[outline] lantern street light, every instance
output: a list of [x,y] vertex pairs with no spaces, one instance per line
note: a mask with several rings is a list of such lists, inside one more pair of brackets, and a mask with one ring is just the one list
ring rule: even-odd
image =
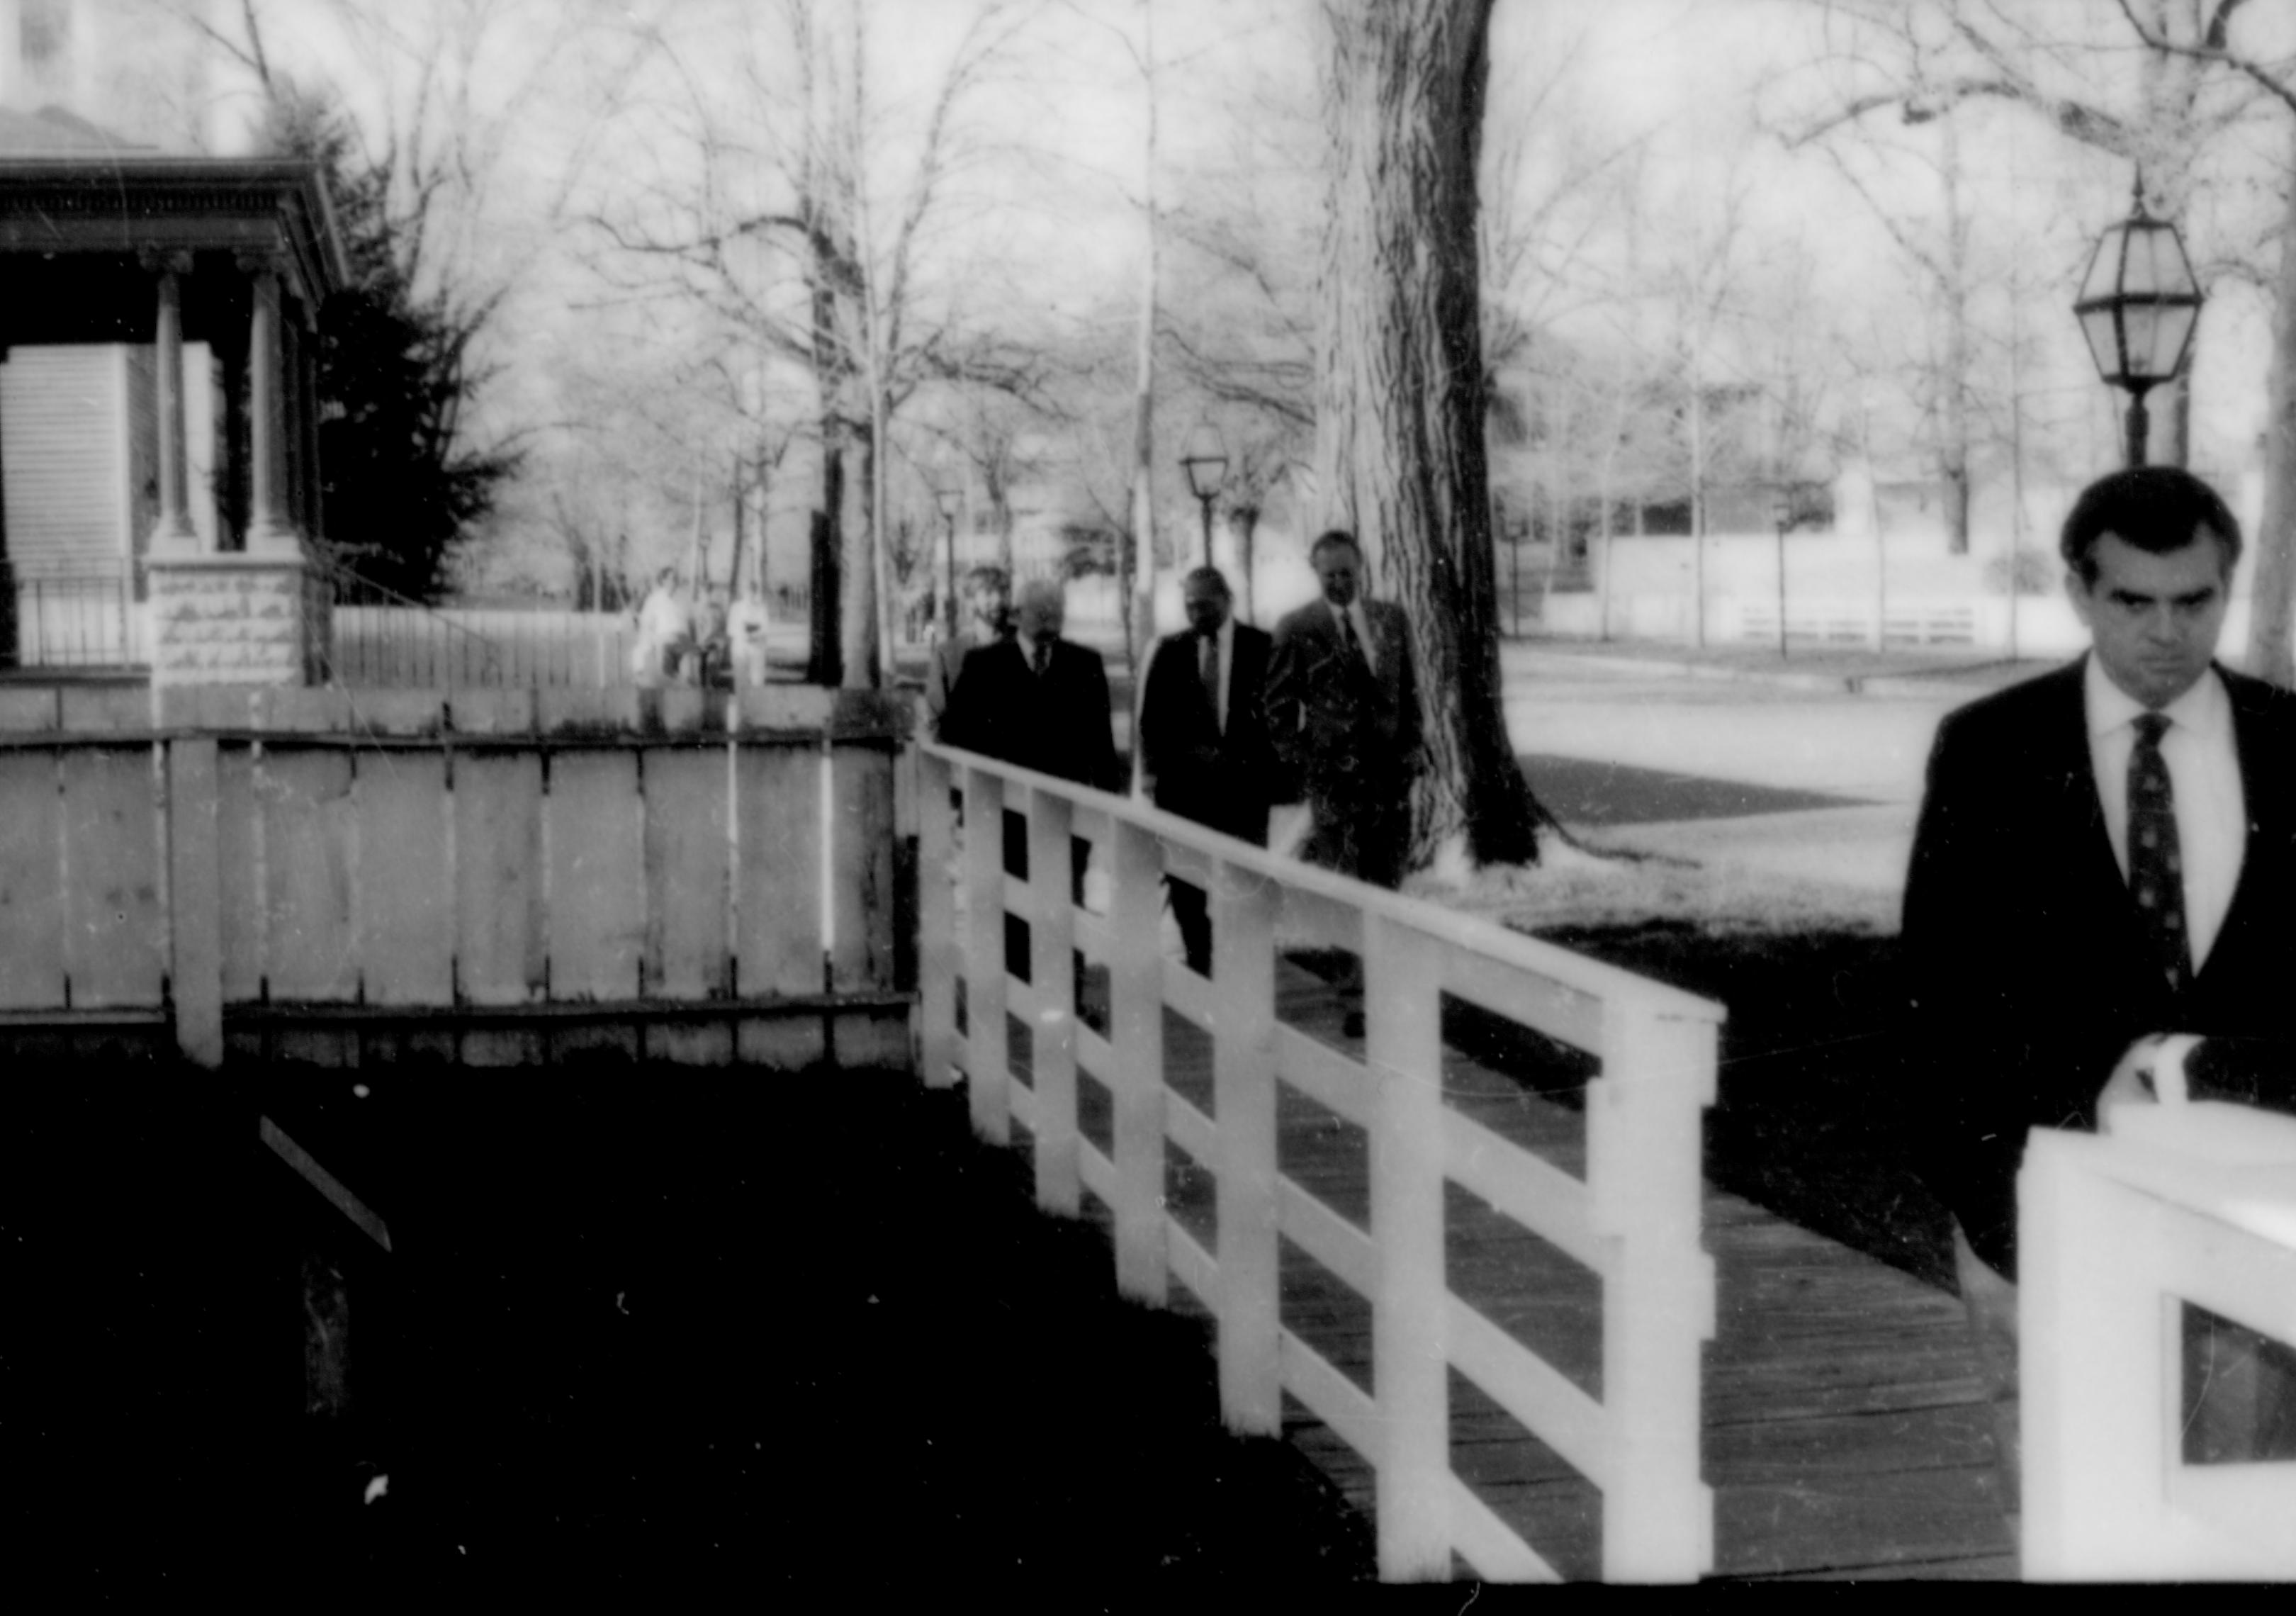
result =
[[1218,495],[1228,465],[1224,447],[1215,429],[1208,422],[1200,423],[1190,433],[1180,462],[1193,496],[1201,503],[1203,565],[1211,565],[1212,504]]
[[2126,463],[2133,467],[2144,463],[2147,424],[2145,394],[2152,386],[2173,380],[2185,363],[2202,299],[2178,234],[2171,222],[2152,218],[2144,209],[2140,174],[2133,194],[2131,217],[2107,228],[2098,242],[2074,309],[2102,380],[2128,390]]
[[953,480],[937,480],[933,486],[933,496],[944,525],[945,568],[947,591],[944,621],[946,634],[953,639],[959,628],[958,587],[954,540],[955,520],[962,499],[962,488]]

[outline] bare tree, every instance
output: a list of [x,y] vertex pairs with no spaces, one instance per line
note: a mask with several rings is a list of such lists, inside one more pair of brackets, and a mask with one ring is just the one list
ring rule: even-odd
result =
[[[741,6],[707,19],[718,26],[684,44],[652,30],[682,105],[678,121],[700,163],[697,179],[662,182],[631,202],[601,204],[592,217],[615,250],[671,267],[683,291],[706,300],[770,350],[802,364],[814,380],[819,465],[816,619],[809,677],[817,682],[874,687],[889,674],[882,455],[897,414],[925,378],[948,372],[964,348],[930,310],[921,288],[922,244],[954,166],[964,160],[964,106],[985,85],[1029,12],[1027,4],[980,0],[922,93],[922,119],[897,137],[872,84],[881,50],[868,27],[869,0],[849,0],[840,30],[824,14],[824,0],[779,0],[774,37],[760,40]],[[782,280],[759,260],[761,244],[796,278],[797,299],[781,297]]]

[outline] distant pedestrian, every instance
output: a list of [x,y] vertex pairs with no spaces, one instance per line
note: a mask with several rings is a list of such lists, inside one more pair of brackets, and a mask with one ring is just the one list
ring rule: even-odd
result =
[[631,652],[630,670],[634,682],[643,687],[658,688],[676,679],[682,657],[692,641],[692,618],[686,603],[678,597],[676,568],[666,565],[658,571],[653,584],[636,612],[636,631]]
[[[1266,632],[1234,619],[1229,586],[1218,569],[1200,566],[1183,579],[1183,600],[1190,628],[1159,643],[1146,673],[1138,730],[1144,786],[1156,807],[1256,845],[1265,846],[1279,766],[1268,737],[1263,700],[1272,639]],[[1167,875],[1167,889],[1189,966],[1201,974],[1210,973],[1211,930],[1207,894],[1194,884]]]

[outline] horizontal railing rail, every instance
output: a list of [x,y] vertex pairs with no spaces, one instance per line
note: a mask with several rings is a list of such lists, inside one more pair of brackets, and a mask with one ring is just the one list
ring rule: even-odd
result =
[[[1221,1408],[1234,1430],[1277,1434],[1289,1393],[1374,1466],[1381,1575],[1390,1579],[1448,1577],[1455,1554],[1492,1580],[1552,1578],[1554,1567],[1505,1515],[1455,1474],[1449,1457],[1449,1375],[1464,1375],[1602,1491],[1602,1574],[1632,1581],[1693,1579],[1713,1565],[1713,1499],[1700,1474],[1701,1344],[1714,1333],[1714,1272],[1701,1243],[1702,1110],[1714,1097],[1718,1005],[1489,923],[1307,866],[1123,799],[930,743],[919,748],[921,1034],[925,1082],[965,1082],[975,1129],[1001,1143],[1018,1120],[1033,1136],[1037,1199],[1051,1210],[1075,1216],[1087,1190],[1111,1210],[1119,1286],[1128,1295],[1160,1304],[1175,1275],[1216,1317]],[[1449,1287],[1445,1195],[1455,1184],[1600,1276],[1600,1395],[1589,1392]],[[1445,998],[1459,999],[1599,1058],[1587,1093],[1583,1173],[1507,1138],[1444,1100],[1441,1027]],[[1362,1227],[1278,1168],[1278,1085],[1309,1096],[1368,1134],[1370,1218]],[[1365,1051],[1358,1057],[1277,1020],[1278,938],[1356,953],[1366,983]],[[1300,1247],[1370,1302],[1373,1372],[1368,1391],[1282,1321],[1278,1243]],[[1161,879],[1168,868],[1211,893],[1215,956],[1206,980],[1160,950]],[[1216,1174],[1214,1235],[1203,1244],[1165,1203],[1168,1146]],[[1195,1025],[1212,1046],[1212,1105],[1203,1111],[1167,1081],[1166,1016]],[[1071,953],[1109,971],[1107,1034],[1080,1022]],[[1079,1072],[1109,1091],[1112,1121],[1104,1152],[1078,1123]],[[1099,908],[1073,900],[1070,839],[1086,841],[1109,896]],[[1008,808],[1026,821],[1027,877],[1008,872],[999,827]],[[1009,969],[1005,919],[1027,925],[1025,971]],[[1028,1081],[1015,1076],[1007,1022],[1028,1029]],[[952,792],[963,803],[962,855]]]

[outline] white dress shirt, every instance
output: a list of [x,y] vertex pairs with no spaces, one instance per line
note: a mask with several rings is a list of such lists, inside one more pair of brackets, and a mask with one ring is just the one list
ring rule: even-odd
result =
[[[2220,677],[2211,669],[2161,712],[2170,720],[2159,746],[2170,779],[2183,880],[2186,929],[2194,972],[2201,970],[2230,906],[2244,855],[2246,816],[2231,706]],[[2128,768],[2136,741],[2135,719],[2147,710],[2113,684],[2092,653],[2085,669],[2084,692],[2091,762],[2112,847],[2125,880],[2128,870]]]
[[1367,665],[1374,675],[1378,670],[1378,656],[1362,600],[1359,596],[1347,607],[1330,606],[1336,621],[1343,617],[1353,628],[1357,642]]
[[[1219,677],[1216,702],[1216,722],[1218,732],[1224,735],[1226,728],[1234,663],[1234,619],[1229,616],[1212,637],[1218,642],[1219,660]],[[1199,681],[1203,669],[1203,636],[1199,636],[1197,652]]]

